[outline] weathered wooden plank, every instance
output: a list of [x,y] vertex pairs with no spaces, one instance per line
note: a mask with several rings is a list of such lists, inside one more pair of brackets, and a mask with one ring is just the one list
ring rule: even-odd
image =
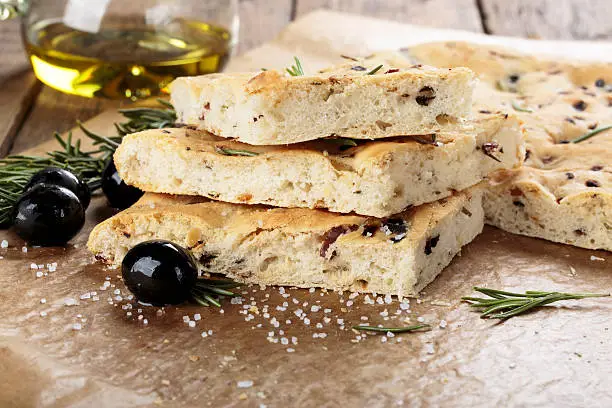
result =
[[7,21],[0,24],[0,90],[0,146],[0,157],[4,156],[10,149],[25,116],[40,89],[40,85],[29,69],[29,63],[23,48],[20,33],[20,26],[18,21]]
[[482,26],[475,0],[387,0],[383,1],[363,0],[297,0],[296,17],[319,8],[325,8],[408,23],[441,28],[449,28],[464,29],[472,31],[482,31]]
[[239,42],[237,51],[241,53],[246,51],[274,38],[291,19],[292,7],[292,0],[241,0],[239,5],[240,27]]
[[480,5],[486,29],[490,34],[524,37],[551,39],[580,39],[603,40],[612,38],[612,0],[583,0],[579,1],[569,0],[516,0],[512,1],[502,0],[481,0]]
[[127,102],[102,99],[89,99],[77,96],[65,94],[45,86],[37,97],[36,102],[27,116],[11,149],[11,154],[16,153],[35,146],[50,139],[54,131],[63,132],[72,128],[78,120],[85,121],[107,109],[115,109]]

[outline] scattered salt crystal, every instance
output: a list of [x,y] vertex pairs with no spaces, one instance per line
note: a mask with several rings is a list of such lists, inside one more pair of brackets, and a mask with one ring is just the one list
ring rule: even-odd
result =
[[386,336],[382,336],[381,338],[381,342],[383,343],[387,342],[387,338]]
[[342,325],[344,324],[344,319],[339,319],[341,318],[337,319],[337,324]]
[[291,348],[287,348],[287,350],[285,350],[289,353],[291,353],[295,352],[295,349]]
[[119,289],[117,289],[113,291],[113,294],[118,295],[122,294],[121,293]]
[[45,311],[41,311],[40,314],[41,317],[43,317],[47,316],[47,312]]
[[8,248],[9,244],[7,240],[2,240],[2,242],[0,244],[0,248]]
[[219,312],[220,314],[224,314],[224,309],[220,309]]
[[34,270],[37,269],[38,269],[38,268],[37,264],[33,263],[31,263],[30,268]]
[[310,310],[312,311],[310,312],[317,312],[319,311],[321,307],[317,305],[312,305]]
[[381,316],[386,317],[388,316],[388,310],[386,309],[384,309],[384,311],[379,313]]
[[285,288],[281,286],[279,289],[279,293],[282,294],[286,293],[285,292]]
[[238,381],[237,383],[237,387],[240,388],[249,388],[253,386],[254,382],[250,380],[246,380],[244,381]]
[[292,321],[289,319],[287,319],[286,322],[286,324],[292,324]]
[[324,308],[324,313],[328,314],[326,313],[331,313],[332,311],[332,309],[326,308],[325,310]]
[[366,316],[362,316],[359,318],[363,321],[367,321],[369,318]]
[[200,321],[201,319],[201,315],[199,313],[195,313],[197,314],[194,314],[194,316],[193,320],[196,321]]
[[133,312],[130,311],[126,312],[126,316],[129,317],[133,316],[132,315],[132,313]]
[[285,337],[281,337],[281,344],[286,345],[290,344],[289,343],[289,340]]
[[208,336],[207,332],[205,331],[204,330],[201,334],[201,338],[202,337],[204,338]]
[[91,294],[89,292],[82,294],[80,297],[81,300],[89,299],[91,298]]
[[331,320],[332,319],[328,317],[324,317],[323,320],[323,321],[325,324],[329,324]]
[[316,326],[316,328],[323,328],[323,324],[321,323],[317,323]]
[[434,345],[430,343],[426,343],[424,347],[427,354],[434,354],[435,350],[434,349]]
[[399,306],[401,310],[408,310],[410,307],[409,303],[402,302]]
[[144,325],[148,325],[148,319],[144,319],[143,322]]
[[349,295],[349,299],[353,299],[359,296],[359,293],[357,292],[353,292]]
[[439,324],[439,327],[444,329],[445,328],[447,327],[447,322],[445,320],[441,320]]
[[388,331],[387,333],[386,331],[386,335],[388,338],[392,338],[395,337],[395,334],[392,332]]
[[378,296],[376,299],[376,303],[378,304],[382,304],[380,305],[384,304],[384,301],[382,297]]
[[304,322],[305,325],[310,325],[310,319],[308,318],[304,318],[303,322]]
[[297,345],[298,344],[298,340],[297,337],[293,336],[291,339],[291,343],[294,345]]
[[188,323],[190,320],[189,316],[186,315],[182,317],[183,321],[183,322]]
[[22,247],[22,251],[23,253],[27,253],[28,251],[27,247],[23,246],[25,247]]
[[426,320],[424,318],[420,316],[420,317],[417,318],[417,321],[422,323],[423,322]]
[[189,321],[188,324],[188,326],[192,328],[196,327],[196,322],[194,321]]
[[78,331],[82,329],[82,325],[79,323],[75,323],[72,325],[72,329],[76,331]]
[[36,275],[37,278],[39,278],[43,277],[43,272],[41,271],[37,271],[35,275]]
[[346,306],[349,307],[350,307],[355,303],[351,300],[350,300],[346,302]]
[[77,304],[76,300],[73,298],[66,298],[64,301],[65,306],[73,306]]
[[295,304],[299,304],[299,300],[295,298],[292,298],[292,302]]
[[392,296],[388,294],[384,297],[384,302],[387,304],[391,304],[392,302]]
[[138,318],[138,320],[143,320],[144,316],[143,315],[139,315]]
[[269,333],[268,331],[268,337],[274,337],[274,331],[270,331]]
[[92,299],[92,301],[99,301],[99,297],[97,296],[93,296]]
[[592,255],[590,257],[591,262],[592,261],[605,261],[605,258],[600,257]]
[[242,303],[244,299],[241,297],[232,297],[230,301],[231,304],[242,304]]
[[46,298],[41,298],[40,301],[41,304],[45,304],[46,302]]
[[315,292],[315,288],[310,288],[309,291],[309,293],[314,293]]
[[270,321],[270,325],[271,323],[274,327],[278,328],[280,325],[280,324],[274,316]]

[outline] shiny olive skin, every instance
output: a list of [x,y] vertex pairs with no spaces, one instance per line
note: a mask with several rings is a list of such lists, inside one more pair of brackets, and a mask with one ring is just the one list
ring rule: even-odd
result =
[[107,198],[109,203],[113,208],[122,209],[128,208],[139,200],[144,193],[142,190],[127,184],[123,181],[118,173],[113,161],[111,157],[104,170],[101,181],[102,189]]
[[83,226],[85,221],[85,211],[78,197],[67,188],[55,185],[43,184],[37,184],[22,195],[15,205],[13,219],[13,227],[16,233],[31,245],[50,246],[59,246],[63,245],[75,236]]
[[24,192],[29,190],[36,185],[41,184],[49,184],[64,187],[73,192],[79,199],[84,209],[88,208],[91,198],[91,194],[89,188],[86,183],[81,180],[73,173],[65,169],[57,167],[48,167],[33,175],[29,182],[24,188]]
[[178,245],[169,241],[159,240],[153,240],[140,243],[128,251],[122,262],[122,274],[124,283],[140,302],[157,306],[181,304],[191,297],[191,291],[195,285],[198,274],[196,263],[190,253]]

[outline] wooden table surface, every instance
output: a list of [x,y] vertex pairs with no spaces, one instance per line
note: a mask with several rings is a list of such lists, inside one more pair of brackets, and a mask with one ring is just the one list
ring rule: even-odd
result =
[[[468,30],[501,35],[548,39],[575,39],[604,40],[612,38],[612,0],[355,0],[240,0],[241,30],[239,40],[238,52],[243,52],[273,38],[289,22],[315,9],[325,8],[420,25]],[[88,99],[61,93],[41,84],[35,79],[23,50],[17,20],[0,23],[0,142],[0,157],[32,147],[50,138],[54,131],[64,132],[74,126],[76,120],[86,120],[106,109],[127,104],[125,102],[97,99]]]

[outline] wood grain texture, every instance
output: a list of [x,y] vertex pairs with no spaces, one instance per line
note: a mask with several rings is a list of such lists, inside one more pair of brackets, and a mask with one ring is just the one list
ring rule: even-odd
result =
[[321,8],[347,12],[408,23],[441,28],[449,28],[462,29],[479,32],[483,30],[475,0],[386,0],[382,1],[376,0],[297,0],[296,13],[298,17],[308,12]]
[[65,94],[45,86],[37,97],[36,102],[25,119],[17,138],[14,143],[10,153],[14,154],[35,146],[50,139],[55,131],[63,132],[75,126],[77,120],[85,121],[107,109],[116,109],[128,102],[103,99],[91,99]]
[[20,32],[20,25],[18,21],[7,21],[0,24],[0,112],[0,157],[6,156],[18,133],[19,129],[26,114],[40,89],[40,84],[31,72],[29,67],[29,63],[23,48]]
[[239,42],[237,52],[242,53],[263,43],[272,39],[291,21],[292,5],[292,0],[241,0],[239,5],[240,25]]
[[548,39],[604,40],[612,38],[612,1],[608,0],[496,0],[481,0],[479,1],[484,20],[484,25],[487,32],[497,35],[501,35]]

